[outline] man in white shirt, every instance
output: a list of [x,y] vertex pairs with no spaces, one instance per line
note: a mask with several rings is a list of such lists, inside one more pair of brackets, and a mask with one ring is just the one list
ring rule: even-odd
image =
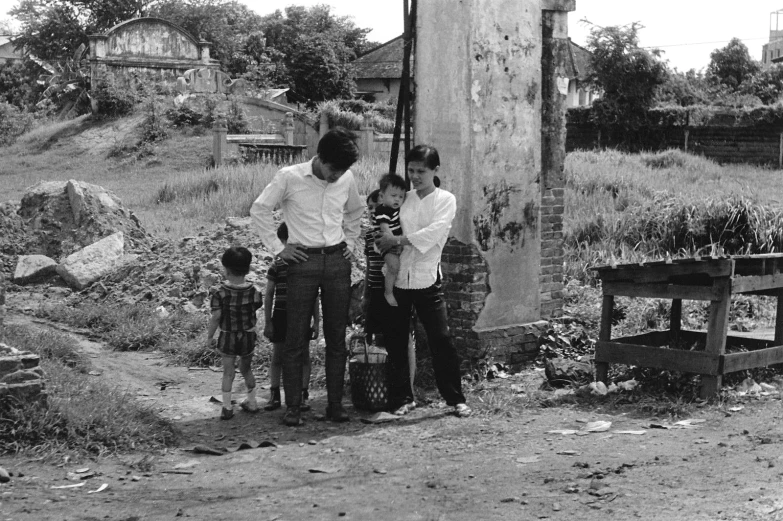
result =
[[[348,421],[349,417],[342,405],[346,353],[345,337],[351,289],[350,284],[351,266],[365,206],[359,195],[354,177],[349,168],[359,157],[353,134],[339,127],[330,131],[319,140],[316,156],[311,161],[281,169],[253,204],[250,213],[265,245],[288,265],[287,294],[287,314],[288,320],[283,358],[283,383],[287,410],[283,420],[287,426],[299,425],[302,390],[301,376],[304,350],[309,349],[310,319],[320,289],[326,354],[325,361],[328,404],[325,417],[336,422]],[[288,228],[290,238],[285,246],[277,237],[272,212],[279,205]]]

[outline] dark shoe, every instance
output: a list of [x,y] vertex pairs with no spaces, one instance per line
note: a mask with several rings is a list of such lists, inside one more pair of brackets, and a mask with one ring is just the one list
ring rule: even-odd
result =
[[305,389],[306,390],[302,390],[302,397],[300,407],[300,411],[303,412],[307,412],[311,410],[311,407],[308,402],[309,398],[309,391]]
[[287,426],[291,427],[295,426],[299,426],[301,424],[300,409],[301,408],[294,406],[287,408],[286,412],[283,418],[283,423]]
[[264,406],[264,410],[268,411],[272,411],[281,408],[281,397],[279,388],[272,388],[270,398],[266,405]]
[[327,406],[325,414],[326,419],[335,422],[346,422],[350,420],[350,418],[348,414],[344,408],[340,403],[334,403]]
[[221,413],[220,419],[223,420],[230,420],[234,415],[233,409],[230,409],[222,408]]

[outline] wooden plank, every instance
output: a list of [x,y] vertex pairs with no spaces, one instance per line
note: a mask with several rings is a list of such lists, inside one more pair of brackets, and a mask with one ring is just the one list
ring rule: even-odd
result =
[[754,291],[760,291],[772,289],[778,289],[783,287],[783,274],[779,274],[748,276],[735,276],[732,282],[732,293],[742,293]]
[[783,363],[783,346],[776,346],[769,348],[739,353],[735,353],[724,355],[722,371],[724,374],[753,368],[766,367],[774,364]]
[[730,259],[712,259],[697,261],[681,262],[673,261],[671,265],[664,262],[654,265],[650,263],[642,265],[620,265],[615,268],[609,267],[603,267],[593,268],[604,282],[611,281],[626,281],[640,283],[666,282],[671,277],[681,276],[685,275],[690,276],[701,274],[713,278],[728,277],[733,275],[734,261]]
[[[599,334],[599,341],[609,341],[611,338],[612,317],[614,309],[614,297],[610,295],[604,295],[602,302],[602,310]],[[608,363],[596,361],[596,380],[604,383],[608,383],[608,373],[609,365]]]
[[[731,279],[727,278],[716,281],[715,285],[723,290],[723,298],[716,301],[711,301],[707,332],[705,352],[715,356],[720,356],[724,354],[725,350],[728,322],[729,311],[731,299]],[[722,382],[722,377],[719,375],[703,377],[700,392],[701,398],[708,398],[714,396],[719,392]]]
[[732,335],[728,335],[726,343],[727,349],[730,347],[743,347],[748,350],[754,350],[765,349],[776,345],[773,340],[768,340]]
[[661,331],[659,330],[631,336],[621,337],[611,340],[614,342],[636,345],[659,346],[663,346],[668,345],[669,337],[669,331]]
[[779,293],[777,297],[776,319],[775,324],[775,330],[774,341],[776,345],[783,345],[783,293]]
[[605,281],[602,285],[602,291],[604,295],[625,296],[647,298],[679,299],[711,301],[719,300],[723,297],[721,288],[716,288],[713,286],[705,286],[674,284],[663,284],[624,282],[613,282]]
[[669,338],[670,346],[675,348],[678,346],[679,342],[681,327],[682,304],[682,300],[678,298],[672,300],[670,312],[670,323]]
[[645,367],[650,367],[669,370],[706,375],[718,375],[720,356],[715,354],[698,351],[692,351],[678,350],[659,347],[628,344],[611,341],[600,341],[596,343],[595,361],[605,363],[620,363]]

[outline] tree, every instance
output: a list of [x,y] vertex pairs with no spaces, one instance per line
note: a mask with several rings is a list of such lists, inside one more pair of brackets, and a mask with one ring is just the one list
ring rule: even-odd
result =
[[752,76],[745,79],[741,85],[740,91],[744,94],[758,97],[766,105],[773,104],[779,101],[783,98],[783,64],[774,64],[769,67],[758,72]]
[[44,70],[31,60],[8,62],[0,65],[0,102],[5,102],[24,110],[33,110],[45,88],[44,86],[37,83],[37,79]]
[[199,39],[209,41],[212,45],[211,56],[219,61],[223,71],[236,76],[237,72],[232,66],[237,54],[241,54],[248,38],[260,30],[261,17],[244,4],[236,0],[162,0],[150,9],[150,16],[159,17],[179,25]]
[[44,61],[56,61],[64,59],[82,44],[88,45],[88,35],[104,32],[118,23],[137,16],[144,16],[152,0],[21,0],[9,13],[19,21],[20,31],[13,41],[17,49],[22,48]]
[[665,82],[658,87],[656,94],[656,105],[668,105],[687,106],[709,104],[711,98],[714,93],[715,87],[708,82],[703,73],[694,69],[691,69],[684,73],[676,69],[669,70]]
[[293,6],[287,7],[284,14],[279,10],[263,18],[261,29],[266,38],[266,45],[283,53],[282,64],[289,74],[289,83],[295,99],[311,103],[351,95],[355,89],[351,62],[362,52],[368,49],[366,37],[369,30],[356,27],[351,18],[333,16],[328,5],[318,5],[311,7]]
[[587,47],[592,54],[591,62],[592,68],[588,81],[602,92],[602,97],[593,104],[593,117],[596,122],[603,125],[617,125],[628,130],[637,130],[645,120],[645,113],[654,103],[658,86],[666,81],[667,71],[658,51],[648,51],[639,47],[638,32],[641,27],[637,22],[629,25],[601,27],[593,25],[587,40]]
[[761,67],[759,63],[751,58],[747,46],[737,38],[732,38],[726,46],[720,49],[716,49],[710,54],[711,60],[707,68],[707,76],[713,81],[717,83],[723,84],[735,90],[739,89],[740,85],[759,71]]

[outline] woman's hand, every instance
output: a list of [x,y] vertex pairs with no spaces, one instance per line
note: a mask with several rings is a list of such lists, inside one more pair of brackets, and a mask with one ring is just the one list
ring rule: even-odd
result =
[[390,233],[377,233],[375,239],[375,243],[379,250],[383,253],[387,251],[391,248],[400,244],[400,236],[395,236]]

